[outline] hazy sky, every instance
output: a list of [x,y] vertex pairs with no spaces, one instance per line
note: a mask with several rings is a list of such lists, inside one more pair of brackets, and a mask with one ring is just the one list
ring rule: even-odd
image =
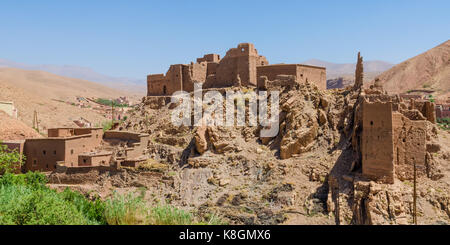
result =
[[84,1],[78,0],[50,1],[42,0],[36,1],[0,0],[0,58],[31,64],[66,64],[90,67],[99,72],[114,76],[144,78],[149,73],[165,73],[170,64],[187,63],[206,53],[217,53],[223,56],[226,50],[242,42],[253,42],[259,53],[266,56],[270,63],[297,63],[313,58],[340,63],[355,62],[357,50],[361,52],[365,60],[381,60],[398,63],[450,39],[450,1],[379,0],[367,1],[274,1],[214,1],[112,1]]

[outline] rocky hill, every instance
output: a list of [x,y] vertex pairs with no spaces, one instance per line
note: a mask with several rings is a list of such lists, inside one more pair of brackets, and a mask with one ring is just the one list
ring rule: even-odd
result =
[[450,39],[438,46],[405,61],[395,66],[378,76],[385,89],[390,93],[404,93],[410,90],[424,89],[429,90],[433,90],[436,98],[446,99],[450,94]]

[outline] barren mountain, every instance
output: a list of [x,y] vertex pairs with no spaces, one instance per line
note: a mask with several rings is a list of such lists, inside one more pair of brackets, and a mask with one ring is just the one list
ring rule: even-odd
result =
[[61,76],[85,80],[91,81],[102,84],[102,85],[141,96],[145,94],[146,82],[145,78],[143,79],[137,79],[122,77],[114,77],[102,74],[95,71],[91,68],[71,65],[48,65],[44,64],[40,65],[31,65],[25,64],[3,59],[0,59],[0,68],[17,68],[25,70],[38,70],[52,73]]
[[436,98],[446,99],[450,94],[450,39],[440,45],[412,58],[405,61],[395,66],[394,67],[378,76],[385,89],[390,93],[396,93],[407,92],[408,90],[421,89],[433,90]]
[[35,109],[38,114],[39,125],[41,130],[51,127],[74,126],[73,121],[82,117],[94,123],[100,123],[106,120],[104,117],[89,109],[85,108],[80,108],[60,101],[72,102],[76,100],[76,96],[87,97],[114,98],[128,94],[92,82],[76,79],[64,77],[41,71],[29,71],[13,68],[0,68],[0,100],[9,101],[13,101],[19,112],[19,119],[29,126],[32,126],[34,111]]

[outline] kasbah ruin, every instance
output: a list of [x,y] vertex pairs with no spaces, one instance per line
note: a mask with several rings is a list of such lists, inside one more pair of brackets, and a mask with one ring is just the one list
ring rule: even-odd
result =
[[[430,101],[386,92],[379,80],[364,81],[363,58],[358,54],[354,85],[346,88],[326,90],[326,68],[299,64],[270,64],[267,58],[259,54],[252,43],[242,43],[230,49],[222,59],[218,54],[207,54],[191,63],[171,65],[165,74],[152,74],[147,76],[147,95],[128,115],[128,119],[105,132],[100,128],[48,128],[48,138],[3,141],[10,149],[16,149],[26,157],[25,163],[19,171],[43,171],[49,176],[51,187],[60,189],[70,185],[83,193],[96,192],[106,198],[115,188],[125,192],[144,186],[154,202],[165,200],[174,205],[194,211],[199,215],[215,212],[232,224],[411,224],[415,223],[430,224],[450,219],[449,178],[449,152],[448,134],[436,126],[435,104]],[[280,132],[274,138],[259,138],[260,127],[184,126],[176,127],[170,122],[171,111],[175,106],[170,97],[176,91],[194,92],[194,83],[201,83],[204,92],[214,90],[225,94],[227,90],[256,91],[280,91]]]

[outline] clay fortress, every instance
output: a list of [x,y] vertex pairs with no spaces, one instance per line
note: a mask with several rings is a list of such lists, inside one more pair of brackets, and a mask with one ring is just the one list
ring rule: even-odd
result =
[[177,91],[183,91],[192,92],[194,89],[194,83],[203,83],[202,89],[215,88],[231,87],[239,84],[243,86],[256,86],[260,77],[264,76],[271,81],[277,78],[278,75],[293,75],[298,82],[313,82],[321,89],[326,89],[326,72],[325,68],[299,64],[280,64],[270,65],[265,56],[260,56],[252,43],[241,43],[236,48],[232,48],[227,51],[225,55],[221,60],[219,54],[207,54],[193,62],[189,64],[172,64],[166,74],[152,74],[147,76],[147,96],[166,96],[171,95]]
[[[358,61],[355,73],[355,84],[353,88],[354,93],[358,95],[358,99],[354,102],[355,110],[354,120],[353,143],[355,154],[355,166],[361,166],[363,177],[386,183],[393,183],[396,176],[402,179],[412,179],[414,165],[419,175],[430,174],[432,145],[427,145],[427,133],[432,124],[436,124],[435,104],[426,100],[406,99],[398,95],[388,95],[378,80],[369,88],[363,88],[363,69],[362,58],[358,53]],[[166,74],[152,74],[147,76],[148,96],[153,97],[169,96],[176,91],[183,90],[189,92],[193,91],[195,82],[203,83],[203,89],[239,86],[255,87],[261,90],[269,90],[273,87],[293,86],[292,84],[308,83],[313,84],[320,90],[326,90],[326,68],[299,64],[280,64],[270,65],[265,56],[260,56],[252,43],[241,43],[235,48],[231,48],[222,60],[218,54],[207,54],[188,65],[182,64],[171,65]]]

